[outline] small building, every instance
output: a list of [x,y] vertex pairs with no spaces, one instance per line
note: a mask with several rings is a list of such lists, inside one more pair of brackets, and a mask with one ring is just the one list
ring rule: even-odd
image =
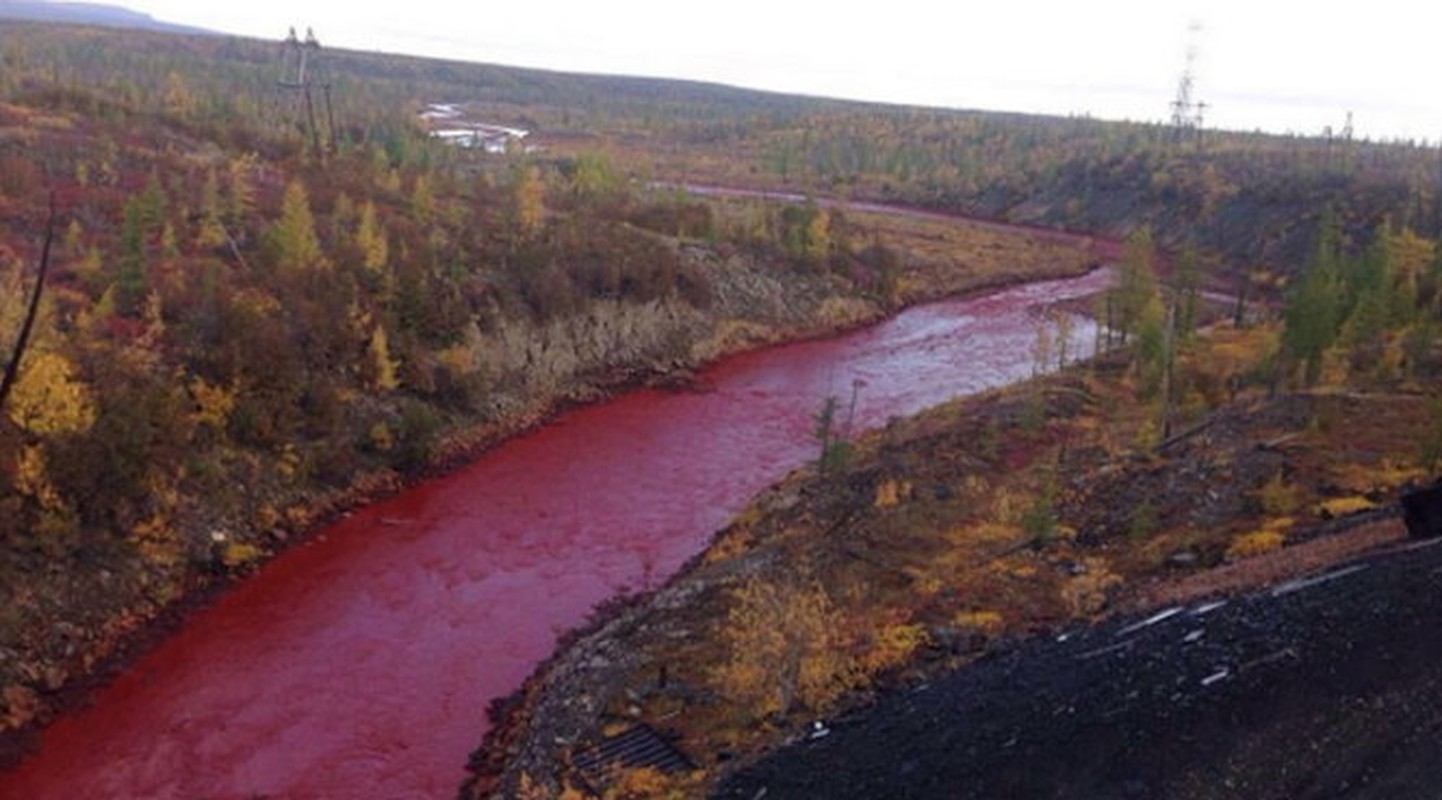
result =
[[432,137],[440,139],[461,148],[480,150],[489,154],[503,154],[518,148],[521,142],[531,133],[527,130],[497,125],[467,119],[459,104],[428,104],[420,116]]

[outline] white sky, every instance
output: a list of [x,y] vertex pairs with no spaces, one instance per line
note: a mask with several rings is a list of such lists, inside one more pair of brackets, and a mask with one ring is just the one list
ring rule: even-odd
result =
[[217,3],[188,0],[113,0],[161,19],[263,38],[281,38],[289,27],[313,27],[323,45],[565,70],[690,78],[787,92],[965,108],[1089,114],[1103,118],[1147,120],[1165,119],[1184,64],[1190,22],[1200,22],[1195,95],[1209,104],[1209,126],[1316,134],[1329,124],[1339,130],[1352,110],[1358,136],[1442,140],[1442,93],[1436,87],[1442,8],[1424,0],[1311,0],[1180,0],[988,0],[984,2],[761,0],[695,3],[684,0],[536,0],[462,4],[441,0],[372,3],[361,0],[251,0]]

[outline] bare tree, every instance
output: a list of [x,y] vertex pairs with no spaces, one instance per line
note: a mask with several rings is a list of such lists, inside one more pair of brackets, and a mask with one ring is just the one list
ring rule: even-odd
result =
[[55,227],[55,210],[54,197],[52,192],[45,236],[37,277],[20,330],[0,384],[0,410],[3,410],[6,401],[17,379],[22,359],[28,346],[38,311],[48,269]]

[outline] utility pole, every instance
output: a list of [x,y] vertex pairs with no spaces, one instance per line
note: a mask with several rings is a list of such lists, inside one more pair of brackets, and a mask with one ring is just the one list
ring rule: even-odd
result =
[[281,63],[282,75],[277,84],[282,90],[299,93],[304,108],[306,128],[314,154],[318,157],[323,155],[320,127],[317,120],[315,89],[321,89],[326,114],[327,142],[331,151],[336,150],[336,136],[331,97],[331,84],[320,58],[321,47],[312,29],[308,28],[305,40],[300,41],[293,26],[282,46]]
[[1188,40],[1184,70],[1179,80],[1176,95],[1171,104],[1171,123],[1175,142],[1180,143],[1190,136],[1195,136],[1200,147],[1201,141],[1201,132],[1205,114],[1208,104],[1195,99],[1195,69],[1199,51],[1198,40],[1201,30],[1200,23],[1193,22],[1188,29]]

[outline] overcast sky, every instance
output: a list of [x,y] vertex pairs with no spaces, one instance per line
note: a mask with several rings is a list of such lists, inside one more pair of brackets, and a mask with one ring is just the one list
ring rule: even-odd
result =
[[323,45],[565,70],[691,78],[780,91],[951,107],[1083,114],[1115,119],[1165,119],[1186,59],[1189,24],[1199,22],[1196,94],[1209,104],[1207,123],[1229,128],[1318,133],[1327,125],[1340,129],[1351,110],[1358,136],[1442,140],[1442,92],[1436,89],[1437,59],[1428,57],[1442,40],[1442,9],[1422,0],[1374,0],[1344,3],[1253,0],[1151,0],[937,2],[933,0],[884,0],[870,3],[760,0],[696,3],[677,0],[512,0],[494,3],[412,0],[387,4],[331,0],[247,0],[222,4],[189,0],[112,0],[165,20],[265,38],[282,38],[289,26],[313,27]]

